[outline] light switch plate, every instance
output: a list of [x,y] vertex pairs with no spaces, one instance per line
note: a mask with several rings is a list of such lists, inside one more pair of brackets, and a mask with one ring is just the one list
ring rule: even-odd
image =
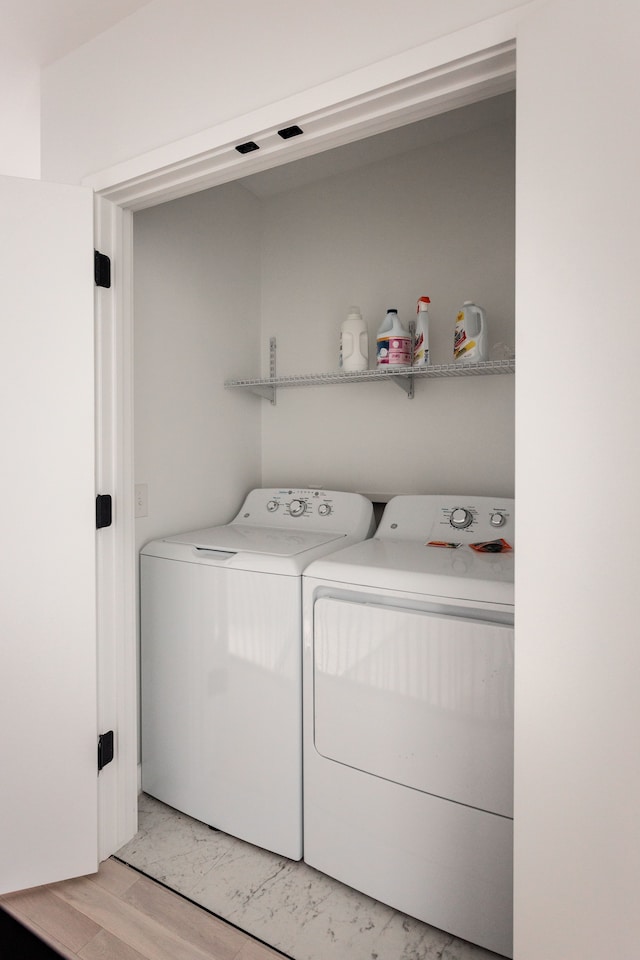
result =
[[144,483],[135,484],[135,518],[148,517],[148,484]]

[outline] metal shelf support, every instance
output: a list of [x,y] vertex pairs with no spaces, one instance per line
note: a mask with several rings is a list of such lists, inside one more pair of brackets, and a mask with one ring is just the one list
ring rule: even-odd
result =
[[410,375],[404,376],[400,375],[393,378],[393,382],[397,384],[406,394],[409,399],[413,399],[415,394],[414,376]]

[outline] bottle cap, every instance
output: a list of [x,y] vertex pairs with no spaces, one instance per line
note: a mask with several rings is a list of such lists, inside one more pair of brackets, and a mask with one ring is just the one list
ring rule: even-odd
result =
[[422,308],[422,304],[428,304],[431,302],[429,297],[427,296],[422,296],[418,299],[417,312],[419,312],[421,308],[426,310],[426,306]]

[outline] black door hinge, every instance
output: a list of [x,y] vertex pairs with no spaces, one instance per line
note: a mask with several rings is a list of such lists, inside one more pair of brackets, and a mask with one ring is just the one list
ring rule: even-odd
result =
[[94,250],[94,272],[95,284],[100,287],[111,288],[111,262],[109,257]]
[[98,771],[100,771],[109,763],[114,759],[114,733],[112,730],[100,735],[98,739]]
[[111,495],[98,495],[96,498],[96,528],[99,529],[111,526],[112,522],[112,499]]

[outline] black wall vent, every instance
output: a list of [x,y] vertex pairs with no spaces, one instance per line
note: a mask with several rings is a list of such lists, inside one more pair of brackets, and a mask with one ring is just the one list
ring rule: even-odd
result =
[[304,131],[297,125],[293,125],[282,129],[278,131],[278,135],[283,139],[289,139],[303,134]]
[[259,149],[259,145],[253,141],[248,141],[238,145],[234,148],[241,154],[246,154],[255,151]]

